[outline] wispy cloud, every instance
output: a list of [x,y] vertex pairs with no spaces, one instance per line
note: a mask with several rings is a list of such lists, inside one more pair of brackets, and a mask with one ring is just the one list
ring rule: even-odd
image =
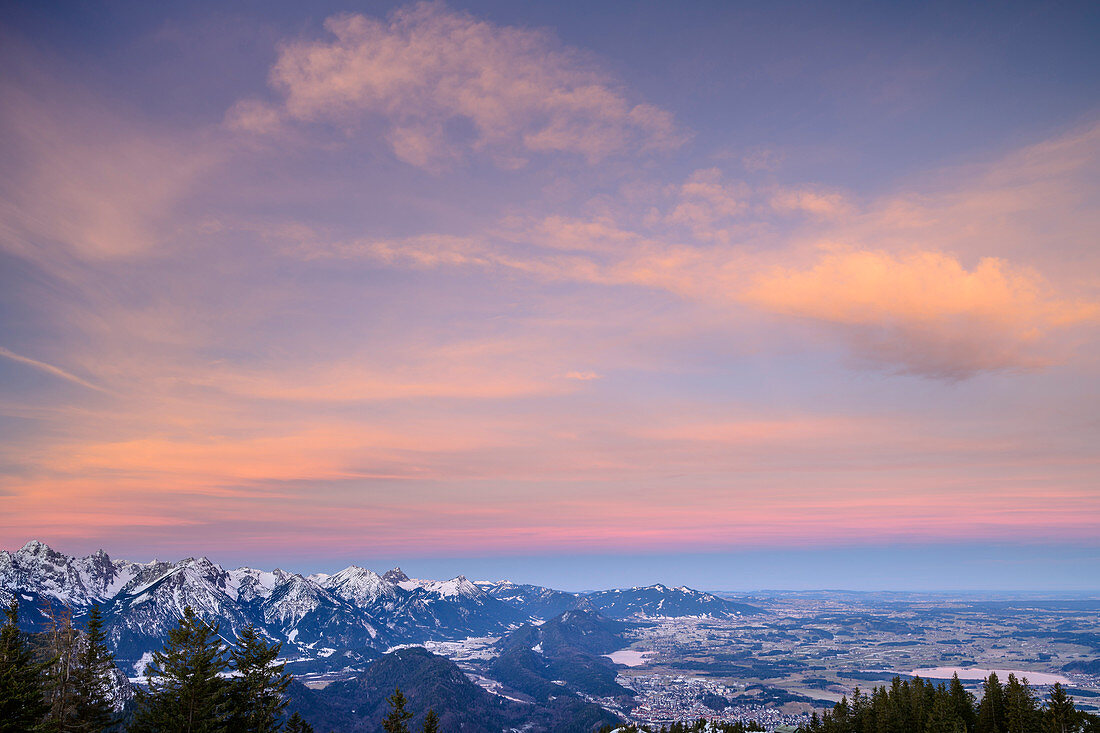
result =
[[20,84],[10,78],[0,85],[0,130],[10,145],[11,154],[0,190],[0,211],[4,212],[5,224],[0,246],[25,258],[56,267],[59,260],[70,257],[89,261],[145,253],[162,243],[172,210],[201,172],[208,170],[214,157],[211,148],[117,114],[101,102],[54,80],[45,81],[34,76]]
[[38,370],[89,389],[102,392],[107,391],[102,387],[79,377],[61,368],[51,364],[15,353],[3,347],[0,347],[0,356],[32,367]]
[[[951,189],[890,194],[858,206],[849,196],[817,187],[755,187],[726,179],[718,168],[698,171],[652,200],[607,207],[593,217],[511,218],[477,236],[426,235],[402,239],[326,243],[310,240],[309,256],[369,257],[400,268],[470,267],[513,272],[540,279],[575,281],[601,286],[632,285],[664,291],[686,300],[728,307],[730,320],[745,320],[744,307],[821,324],[844,341],[864,366],[951,380],[1004,369],[1038,369],[1067,357],[1056,344],[1060,334],[1098,321],[1100,308],[1096,285],[1076,273],[1061,273],[1058,261],[1035,256],[1037,238],[1059,236],[1085,244],[1089,239],[1077,216],[1058,217],[1067,206],[1082,207],[1100,195],[1079,162],[1100,155],[1099,127],[1091,128],[1008,155],[951,183]],[[809,214],[809,222],[787,223],[785,216]],[[987,254],[1007,249],[1017,260]],[[1041,270],[1056,272],[1061,281],[1051,281]],[[1006,248],[1008,235],[1020,244]],[[1020,224],[1009,234],[1006,222]]]

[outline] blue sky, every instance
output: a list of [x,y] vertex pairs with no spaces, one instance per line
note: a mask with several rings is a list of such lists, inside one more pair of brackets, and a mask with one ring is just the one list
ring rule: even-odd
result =
[[944,566],[943,588],[1094,587],[1100,510],[1097,324],[1100,320],[1100,82],[1095,3],[485,3],[370,3],[13,3],[0,26],[6,75],[0,83],[0,212],[0,545],[14,549],[33,536],[64,550],[136,557],[208,554],[216,559],[320,569],[355,558],[372,567],[397,562],[434,573],[515,574],[571,588],[659,580],[718,588],[790,587],[931,588],[930,562]]

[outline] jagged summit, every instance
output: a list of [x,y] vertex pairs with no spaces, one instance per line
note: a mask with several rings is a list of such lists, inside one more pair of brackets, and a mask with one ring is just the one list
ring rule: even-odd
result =
[[362,605],[368,605],[382,598],[393,598],[398,594],[396,585],[368,569],[353,565],[318,581],[321,586],[331,591],[335,595],[348,601]]
[[390,583],[395,584],[409,581],[410,579],[400,567],[396,567],[381,575],[382,579]]
[[22,557],[29,557],[33,556],[42,557],[61,554],[55,551],[48,545],[36,539],[32,539],[24,544],[15,554]]

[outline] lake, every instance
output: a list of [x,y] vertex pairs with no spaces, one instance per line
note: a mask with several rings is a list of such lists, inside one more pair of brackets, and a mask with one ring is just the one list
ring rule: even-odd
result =
[[1003,685],[1010,673],[1021,679],[1026,677],[1031,685],[1052,685],[1056,683],[1069,684],[1069,680],[1065,677],[1057,674],[1032,671],[995,669],[993,670],[974,667],[963,668],[959,667],[937,667],[913,670],[909,674],[923,678],[936,679],[950,679],[956,672],[961,680],[982,680],[988,677],[991,672],[995,672]]

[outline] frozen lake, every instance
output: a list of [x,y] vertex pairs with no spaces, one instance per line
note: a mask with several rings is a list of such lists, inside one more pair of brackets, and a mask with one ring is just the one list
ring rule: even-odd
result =
[[609,658],[617,664],[632,667],[639,666],[646,663],[646,656],[653,654],[653,652],[634,650],[621,650],[610,654],[602,655]]
[[961,680],[984,680],[991,672],[995,672],[1003,685],[1009,674],[1013,674],[1018,678],[1026,677],[1031,685],[1052,685],[1056,683],[1068,684],[1069,680],[1063,676],[1051,673],[1017,670],[993,669],[949,667],[936,667],[913,670],[909,674],[923,678],[936,679],[950,679],[956,672]]

